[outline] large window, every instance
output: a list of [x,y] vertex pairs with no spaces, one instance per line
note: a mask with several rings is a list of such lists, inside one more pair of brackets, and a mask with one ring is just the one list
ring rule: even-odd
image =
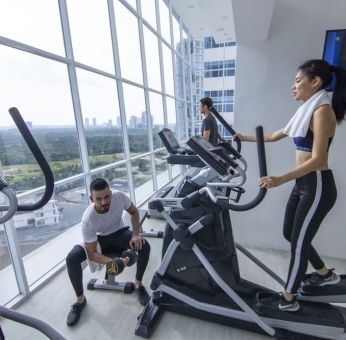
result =
[[9,250],[7,244],[6,234],[2,225],[0,225],[0,276],[1,284],[0,301],[0,305],[3,305],[9,302],[13,298],[17,296],[19,292],[14,271],[13,267],[11,264],[11,259]]
[[106,1],[84,0],[83,2],[72,0],[67,0],[68,9],[68,13],[70,21],[70,26],[74,57],[76,61],[113,73],[114,73],[114,64],[112,50],[108,10]]
[[81,69],[77,69],[77,76],[85,131],[90,167],[92,169],[124,159],[123,140],[123,134],[120,116],[116,84],[114,79],[103,77],[94,73],[86,71]]
[[157,180],[159,186],[160,186],[167,182],[169,179],[168,165],[167,160],[168,154],[166,150],[162,150],[155,153],[155,161]]
[[169,10],[167,6],[164,1],[165,0],[159,0],[159,9],[160,15],[161,33],[162,37],[170,44],[171,44],[170,22]]
[[0,102],[0,110],[3,114],[0,123],[0,155],[5,177],[14,189],[18,191],[33,189],[43,185],[45,180],[36,163],[7,112],[9,108],[14,106],[18,108],[36,140],[50,164],[56,181],[76,174],[81,171],[81,165],[77,133],[76,128],[66,65],[24,52],[0,45],[0,72],[1,76],[0,91],[2,98]]
[[144,34],[144,40],[145,48],[146,62],[147,72],[148,86],[159,91],[163,90],[162,89],[161,82],[161,77],[159,55],[158,50],[159,52],[158,38],[147,28],[145,26],[143,30]]
[[143,82],[140,48],[138,28],[138,21],[136,17],[118,1],[114,1],[114,7],[116,24],[118,44],[120,60],[121,74],[123,78],[142,84]]
[[141,0],[141,5],[142,15],[145,20],[154,28],[156,29],[157,26],[156,21],[156,15],[155,0]]
[[60,21],[58,1],[46,0],[35,0],[31,1],[13,0],[2,0],[0,3],[0,36],[15,40],[56,54],[64,55],[64,46]]
[[152,125],[153,137],[154,145],[154,149],[158,148],[163,147],[163,145],[160,138],[159,137],[158,133],[164,126],[164,114],[163,109],[162,96],[158,94],[153,92],[149,92],[149,96],[151,115]]
[[181,50],[181,39],[180,30],[180,26],[179,22],[175,16],[173,16],[173,27],[174,43],[174,47],[180,54]]
[[149,151],[148,130],[148,122],[143,90],[141,88],[127,84],[123,84],[124,94],[124,100],[129,141],[131,155],[135,156]]
[[150,195],[153,191],[153,186],[151,166],[150,156],[145,156],[140,158],[137,158],[131,161],[132,172],[133,182],[134,184],[136,201],[141,201]]
[[[176,131],[176,113],[175,100],[169,97],[166,97],[167,111],[168,128],[172,130],[172,131]],[[179,131],[178,132],[179,134]]]
[[[0,113],[0,173],[16,191],[20,204],[37,202],[44,189],[44,177],[8,113],[9,107],[17,107],[51,167],[55,182],[54,192],[48,203],[37,211],[19,212],[5,225],[0,225],[0,279],[4,287],[0,292],[0,304],[5,304],[20,293],[24,295],[64,263],[67,254],[74,244],[82,240],[79,225],[82,215],[89,203],[88,185],[96,176],[108,179],[111,188],[126,192],[138,205],[180,173],[178,167],[171,167],[166,163],[167,153],[157,134],[164,127],[172,128],[180,141],[190,133],[191,117],[191,65],[189,33],[168,0],[141,0],[137,11],[138,0],[86,1],[66,1],[46,0],[5,0],[0,2]],[[146,70],[147,83],[144,82],[143,70]],[[114,4],[114,12],[108,13]]]
[[163,61],[164,69],[165,87],[166,93],[171,94],[169,95],[174,95],[174,81],[173,74],[172,57],[172,53],[170,49],[164,44],[162,44]]

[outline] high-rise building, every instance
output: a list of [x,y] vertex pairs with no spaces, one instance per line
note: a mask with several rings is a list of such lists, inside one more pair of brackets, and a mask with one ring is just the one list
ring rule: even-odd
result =
[[88,117],[87,116],[84,120],[85,126],[87,129],[90,125],[90,122]]
[[139,118],[135,116],[131,116],[130,119],[129,124],[129,128],[133,128],[134,129],[138,128],[138,124]]
[[143,111],[142,113],[141,120],[142,128],[146,128],[147,126],[147,115],[146,111]]
[[97,122],[95,117],[93,118],[92,119],[92,126],[95,127],[97,126]]
[[[199,99],[203,97],[207,96],[212,98],[216,109],[231,126],[233,123],[233,105],[235,82],[235,68],[236,46],[235,42],[216,43],[213,37],[207,37],[203,40],[194,40],[192,46],[193,68],[193,79],[192,77],[194,110],[196,116],[195,133],[200,133],[203,116],[199,112]],[[230,134],[220,125],[220,131],[223,136]]]

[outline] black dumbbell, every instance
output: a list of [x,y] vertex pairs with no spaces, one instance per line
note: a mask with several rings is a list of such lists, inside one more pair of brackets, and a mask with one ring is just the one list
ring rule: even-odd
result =
[[137,254],[134,250],[130,249],[128,249],[121,254],[121,258],[128,258],[129,260],[127,266],[132,266],[135,262],[136,264],[138,256]]
[[114,258],[114,259],[106,264],[106,270],[107,274],[113,275],[115,276],[119,274],[123,271],[125,266],[123,260],[119,258]]

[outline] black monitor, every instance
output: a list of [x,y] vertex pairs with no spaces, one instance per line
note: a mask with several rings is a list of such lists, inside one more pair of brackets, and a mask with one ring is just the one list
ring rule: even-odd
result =
[[[340,66],[346,69],[346,29],[337,29],[335,30],[328,30],[326,33],[323,54],[323,59],[327,61],[332,65],[336,66]],[[334,80],[331,85],[327,88],[328,92],[333,90]]]
[[228,173],[227,165],[223,158],[212,151],[215,149],[219,149],[211,144],[202,137],[200,136],[194,136],[187,141],[187,145],[208,165],[218,172],[222,177]]
[[179,143],[175,137],[173,132],[169,129],[167,128],[163,128],[159,133],[159,135],[163,143],[167,150],[170,154],[185,154],[189,151],[185,148],[180,146]]

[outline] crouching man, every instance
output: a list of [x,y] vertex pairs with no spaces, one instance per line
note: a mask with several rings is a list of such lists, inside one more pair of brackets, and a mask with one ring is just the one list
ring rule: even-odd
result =
[[[140,304],[145,305],[149,300],[149,296],[145,288],[142,283],[142,278],[146,269],[150,253],[150,246],[148,242],[139,235],[139,212],[127,195],[120,191],[111,191],[106,180],[102,178],[97,178],[91,182],[90,187],[91,194],[90,199],[92,203],[85,211],[82,218],[82,231],[85,250],[79,245],[74,246],[66,258],[67,269],[69,277],[77,297],[77,301],[73,305],[67,317],[67,325],[72,326],[78,322],[82,311],[86,305],[87,301],[83,289],[83,277],[82,264],[86,259],[86,251],[90,260],[98,263],[107,265],[107,270],[115,274],[119,267],[122,269],[127,266],[129,259],[128,257],[113,259],[103,255],[109,253],[121,253],[130,248],[138,253],[137,266],[135,280],[135,290]],[[130,214],[133,230],[123,224],[122,216],[124,209]],[[97,251],[97,242],[100,246],[101,252]]]

